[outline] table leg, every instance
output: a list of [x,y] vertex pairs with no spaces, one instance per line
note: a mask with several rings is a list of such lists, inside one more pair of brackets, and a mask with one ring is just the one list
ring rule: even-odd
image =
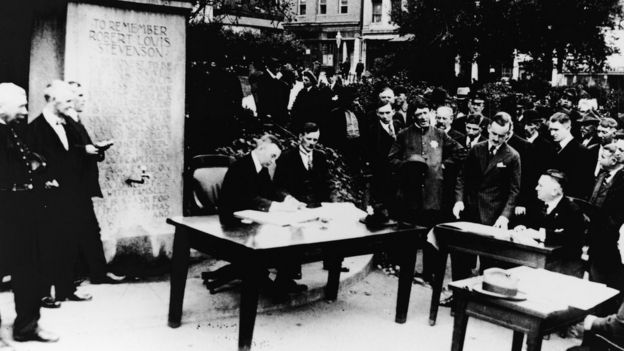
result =
[[414,276],[417,248],[412,245],[406,245],[402,250],[399,277],[397,298],[395,322],[398,323],[406,323],[413,278]]
[[463,294],[459,293],[455,293],[454,298],[456,309],[454,317],[454,323],[452,340],[451,351],[462,351],[464,343],[468,319],[468,316],[466,312],[467,302],[466,298]]
[[239,351],[248,351],[251,347],[257,311],[259,292],[259,279],[263,279],[260,272],[254,270],[251,272],[247,272],[243,277],[241,295],[239,323]]
[[189,252],[190,248],[189,237],[188,233],[183,229],[177,228],[175,232],[172,255],[172,264],[170,282],[170,295],[168,321],[168,325],[172,328],[176,328],[180,326],[183,306],[183,302],[188,271]]
[[522,350],[522,346],[524,339],[524,333],[516,331],[513,332],[512,351],[520,351]]
[[328,269],[328,277],[327,284],[325,288],[325,299],[328,300],[333,301],[337,299],[340,277],[342,262],[342,258],[332,257],[327,259]]
[[539,351],[541,350],[542,342],[542,336],[539,332],[539,327],[527,334],[527,351]]
[[439,306],[440,297],[443,285],[446,268],[448,254],[449,253],[441,249],[439,252],[440,254],[439,259],[438,266],[434,273],[435,274],[432,289],[432,297],[430,307],[429,323],[431,326],[435,325],[437,319],[437,315]]

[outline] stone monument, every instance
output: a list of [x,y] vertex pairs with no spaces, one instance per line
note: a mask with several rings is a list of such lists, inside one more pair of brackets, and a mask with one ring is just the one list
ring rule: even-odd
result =
[[30,95],[32,114],[38,114],[41,110],[32,107],[42,103],[42,90],[46,82],[56,79],[81,82],[86,92],[87,106],[81,117],[95,141],[114,139],[115,143],[106,153],[106,159],[99,164],[101,184],[104,198],[95,200],[95,209],[99,220],[108,260],[120,253],[131,251],[143,256],[156,256],[170,252],[173,228],[165,223],[165,218],[182,214],[182,186],[185,112],[186,16],[191,3],[183,1],[145,0],[118,0],[114,1],[69,1],[63,10],[45,18],[34,29],[31,55]]

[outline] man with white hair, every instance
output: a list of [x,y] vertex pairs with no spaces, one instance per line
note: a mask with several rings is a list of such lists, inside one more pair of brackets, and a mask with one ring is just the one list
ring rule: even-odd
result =
[[[46,89],[47,102],[42,113],[30,123],[29,128],[32,149],[46,158],[48,165],[45,175],[48,185],[55,187],[54,191],[49,191],[42,199],[45,209],[44,217],[50,235],[45,236],[41,254],[48,286],[44,290],[42,307],[59,308],[62,300],[79,301],[91,300],[92,296],[77,294],[73,283],[74,267],[78,252],[77,236],[79,227],[78,217],[81,212],[80,205],[80,173],[79,168],[81,155],[78,148],[79,138],[73,130],[67,126],[66,118],[74,113],[74,95],[67,83],[58,80],[52,82]],[[55,286],[56,301],[48,296],[50,284]]]
[[[32,154],[22,140],[19,125],[27,116],[27,102],[25,90],[12,83],[0,83],[0,229],[0,276],[10,273],[15,302],[16,318],[13,324],[14,341],[29,341],[52,342],[59,340],[57,336],[39,328],[41,280],[39,273],[36,251],[38,244],[40,206],[39,195],[42,190],[36,183],[36,173],[45,167],[45,163],[37,154]],[[0,349],[10,349],[10,345],[0,339]]]

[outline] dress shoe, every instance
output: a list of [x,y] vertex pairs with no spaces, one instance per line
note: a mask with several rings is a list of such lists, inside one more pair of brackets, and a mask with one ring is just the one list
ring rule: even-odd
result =
[[60,301],[88,301],[92,300],[93,296],[87,293],[82,294],[76,293],[74,293],[70,295],[65,297],[59,298]]
[[443,295],[440,299],[439,305],[445,307],[452,307],[454,301],[452,293],[445,295],[444,297]]
[[90,279],[90,283],[94,285],[105,284],[119,284],[124,282],[125,276],[118,276],[112,273],[108,273],[102,277],[98,278]]
[[61,307],[61,303],[53,298],[49,296],[42,298],[41,303],[41,307],[48,308],[59,308]]
[[32,332],[24,334],[14,334],[13,337],[14,340],[20,342],[30,341],[47,342],[57,342],[59,339],[59,337],[53,333],[46,331],[42,329],[38,328],[38,329]]
[[275,289],[280,292],[289,293],[299,293],[307,290],[308,289],[307,285],[301,284],[297,284],[294,280],[288,279],[279,279],[275,281]]

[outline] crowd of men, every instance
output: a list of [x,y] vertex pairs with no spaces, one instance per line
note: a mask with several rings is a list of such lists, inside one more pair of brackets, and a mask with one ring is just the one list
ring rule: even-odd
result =
[[[358,104],[355,90],[342,86],[333,78],[320,85],[316,76],[308,71],[303,73],[303,89],[297,94],[289,114],[282,115],[293,130],[299,132],[301,143],[297,150],[290,150],[281,159],[279,144],[264,139],[245,161],[247,178],[233,183],[235,166],[227,173],[222,192],[228,205],[222,212],[231,215],[233,210],[247,208],[269,210],[275,207],[299,208],[310,202],[309,197],[328,193],[327,179],[312,174],[315,166],[306,157],[322,158],[318,152],[311,152],[306,141],[312,131],[316,140],[339,151],[355,173],[368,169],[372,175],[370,189],[373,214],[368,217],[370,225],[383,225],[389,218],[431,227],[442,222],[460,219],[506,229],[515,229],[519,236],[563,247],[563,262],[546,268],[581,278],[587,269],[590,279],[620,290],[624,289],[624,272],[619,244],[624,222],[624,212],[620,207],[624,200],[624,134],[619,120],[599,115],[596,107],[579,100],[575,90],[566,90],[551,108],[534,105],[531,100],[519,104],[505,104],[489,118],[482,113],[487,102],[484,95],[474,92],[459,98],[449,96],[444,91],[408,99],[404,88],[385,86],[378,90],[377,103],[365,108]],[[453,280],[467,278],[476,268],[501,267],[503,263],[460,253],[452,255]],[[433,281],[432,262],[436,255],[435,249],[427,246],[424,251],[423,281]],[[272,180],[265,171],[277,159],[276,175]],[[582,260],[585,245],[589,247],[587,264]],[[247,184],[246,193],[241,195],[240,186]],[[262,157],[268,144],[273,151]],[[452,297],[447,297],[445,303],[452,303]]]
[[[28,123],[27,99],[25,90],[12,83],[0,83],[0,228],[0,276],[10,276],[15,303],[16,317],[13,327],[13,340],[18,341],[55,342],[59,337],[39,327],[40,307],[59,308],[62,301],[89,301],[93,296],[76,291],[81,275],[87,273],[92,284],[115,284],[122,278],[108,273],[97,219],[94,212],[92,198],[102,196],[99,184],[97,162],[103,160],[105,150],[112,145],[111,141],[94,143],[79,118],[86,104],[82,86],[76,82],[54,81],[45,88],[45,105],[41,114]],[[10,346],[0,339],[0,349]]]

